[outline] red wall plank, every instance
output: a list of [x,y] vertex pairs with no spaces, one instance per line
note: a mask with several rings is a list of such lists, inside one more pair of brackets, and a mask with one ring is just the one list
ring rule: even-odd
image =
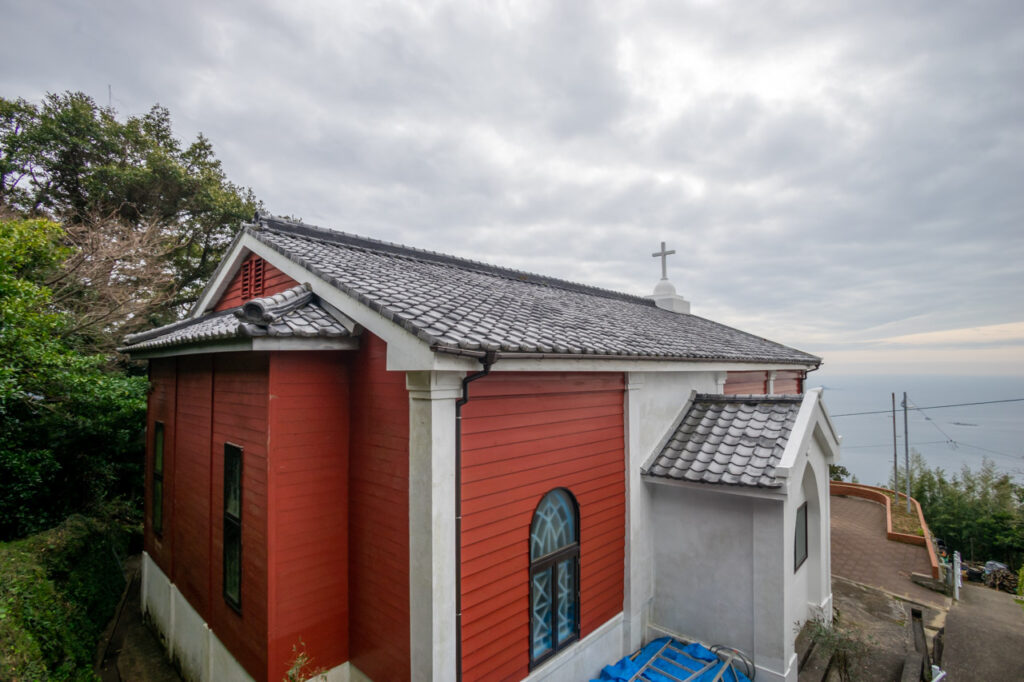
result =
[[174,473],[174,517],[170,528],[174,538],[174,558],[171,579],[189,602],[205,619],[209,613],[210,591],[209,579],[210,565],[210,541],[211,525],[208,505],[211,477],[209,453],[211,438],[212,365],[211,356],[194,355],[178,358],[176,441]]
[[774,394],[802,394],[805,375],[804,370],[777,371],[774,382]]
[[[220,640],[256,680],[267,680],[267,644],[268,639],[267,602],[267,437],[268,355],[263,353],[227,353],[212,356],[214,368],[212,423],[212,436],[207,451],[211,468],[207,513],[211,521],[210,569],[208,574],[210,598],[209,623]],[[223,501],[224,443],[231,443],[243,447],[242,494],[242,562],[241,613],[234,611],[223,598]]]
[[[299,284],[268,262],[264,263],[264,291],[263,296],[268,296],[278,293]],[[216,312],[240,306],[245,302],[242,297],[242,282],[241,278],[242,268],[240,262],[239,267],[218,303],[213,307]],[[250,253],[244,262],[253,261],[259,257]]]
[[270,559],[268,580],[269,628],[268,680],[283,679],[301,641],[316,667],[329,669],[348,660],[348,511],[349,383],[346,359],[342,354],[315,352],[272,353],[269,378],[269,436],[270,462],[268,542]]
[[618,374],[523,374],[493,374],[472,384],[469,403],[463,408],[462,595],[463,674],[465,680],[520,678],[528,674],[528,616],[529,528],[534,510],[544,494],[556,487],[566,487],[578,498],[581,520],[581,634],[583,638],[622,609],[625,517],[625,476],[623,414],[623,377]]
[[760,395],[766,394],[768,390],[768,373],[765,371],[745,371],[741,372],[733,371],[727,372],[727,377],[723,392],[724,394],[729,395],[749,394]]
[[[171,575],[173,540],[173,519],[171,515],[174,497],[175,429],[177,369],[177,360],[172,358],[150,360],[149,373],[151,389],[148,397],[147,428],[146,486],[144,512],[144,547],[154,561],[167,576]],[[163,532],[158,538],[151,527],[152,512],[153,448],[153,437],[156,421],[164,422],[164,453]]]
[[410,675],[408,472],[409,432],[408,393],[403,372],[387,372],[386,367],[386,345],[379,339],[365,331],[351,373],[349,548],[350,555],[349,600],[352,627],[350,631],[350,660],[361,671],[374,680],[408,680]]

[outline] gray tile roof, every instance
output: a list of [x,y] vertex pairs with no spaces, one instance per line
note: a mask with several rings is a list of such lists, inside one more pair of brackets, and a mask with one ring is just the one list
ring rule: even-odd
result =
[[694,315],[674,313],[658,308],[648,299],[370,239],[259,215],[259,224],[245,228],[255,238],[396,323],[440,351],[478,353],[494,350],[507,357],[523,354],[611,356],[635,358],[766,362],[817,366],[820,358]]
[[686,409],[682,418],[647,468],[646,475],[685,481],[759,487],[777,487],[781,485],[774,475],[789,437],[803,398],[799,395],[742,395],[732,396],[697,394]]
[[342,338],[350,335],[348,330],[337,317],[326,310],[316,296],[304,285],[298,285],[275,295],[251,300],[234,309],[211,313],[126,337],[122,352],[137,352],[243,338],[261,337]]

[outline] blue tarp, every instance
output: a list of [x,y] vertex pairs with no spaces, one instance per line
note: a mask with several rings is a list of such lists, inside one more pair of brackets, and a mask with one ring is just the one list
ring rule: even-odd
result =
[[[654,640],[641,649],[639,653],[631,657],[625,657],[613,665],[606,666],[598,679],[590,682],[629,682],[650,661],[660,653],[660,658],[669,660],[657,660],[643,672],[641,679],[651,682],[673,682],[672,678],[659,674],[659,670],[667,671],[677,679],[688,679],[709,662],[718,662],[698,677],[694,678],[694,682],[711,682],[725,664],[715,654],[705,647],[696,643],[687,644],[665,637]],[[730,668],[719,678],[724,682],[750,682],[747,676]],[[664,646],[671,641],[671,646]]]

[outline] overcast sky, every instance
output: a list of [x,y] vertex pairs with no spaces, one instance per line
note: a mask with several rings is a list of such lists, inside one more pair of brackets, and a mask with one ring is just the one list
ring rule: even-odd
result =
[[958,2],[788,3],[434,2],[67,2],[2,0],[0,96],[39,100],[47,91],[80,90],[114,106],[121,115],[140,114],[157,102],[170,109],[177,134],[188,141],[200,132],[209,137],[232,182],[252,187],[269,211],[320,225],[639,294],[649,294],[661,274],[653,253],[664,239],[678,254],[669,258],[669,278],[700,314],[823,356],[832,372],[1024,373],[1024,2]]

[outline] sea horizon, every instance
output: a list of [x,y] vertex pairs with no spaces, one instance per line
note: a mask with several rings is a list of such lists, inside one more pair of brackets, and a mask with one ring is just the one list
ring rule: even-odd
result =
[[[838,432],[842,436],[840,461],[862,484],[887,485],[893,470],[893,427],[891,393],[896,392],[896,435],[898,461],[901,470],[905,463],[903,411],[900,403],[906,390],[911,408],[908,412],[909,447],[921,453],[930,467],[943,469],[947,476],[959,474],[964,464],[977,472],[986,457],[993,462],[998,471],[1013,475],[1019,483],[1024,483],[1024,400],[1024,376],[916,374],[877,374],[833,372],[824,369],[808,374],[806,388],[824,387],[823,398]],[[863,412],[880,412],[876,414],[855,414]]]

